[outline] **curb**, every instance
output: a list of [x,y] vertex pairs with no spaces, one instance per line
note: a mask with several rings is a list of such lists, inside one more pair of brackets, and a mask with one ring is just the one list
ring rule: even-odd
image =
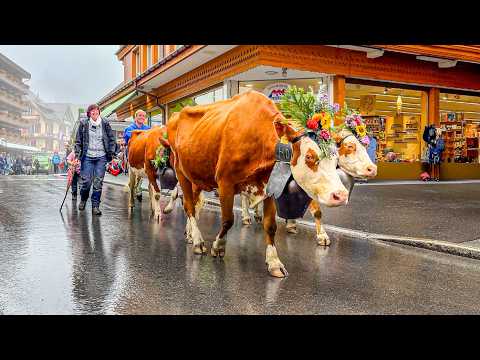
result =
[[[436,240],[425,238],[407,237],[372,233],[340,227],[332,225],[324,224],[323,227],[330,232],[368,240],[379,241],[404,245],[421,248],[434,251],[480,260],[480,249],[462,245]],[[313,222],[302,220],[297,220],[298,225],[315,230],[315,223]],[[204,203],[218,208],[220,204],[218,200],[209,198],[205,198]],[[125,186],[125,184],[123,184],[107,180],[103,180],[106,183],[114,185]],[[162,190],[162,195],[169,195],[170,192],[166,190]],[[240,207],[234,205],[234,210],[241,211]],[[143,192],[148,190],[142,187]],[[284,220],[277,217],[277,221],[279,219]]]

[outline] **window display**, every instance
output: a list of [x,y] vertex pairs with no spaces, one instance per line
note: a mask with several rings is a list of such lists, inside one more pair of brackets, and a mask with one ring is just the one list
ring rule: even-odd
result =
[[479,135],[478,133],[480,121],[480,97],[447,93],[440,93],[440,126],[444,133],[445,145],[445,150],[441,159],[446,162],[469,163],[479,163]]
[[416,162],[421,160],[421,140],[419,134],[421,130],[422,116],[422,95],[420,90],[396,88],[389,88],[380,86],[366,85],[346,82],[346,102],[348,107],[357,110],[364,119],[367,126],[368,135],[376,139],[377,145],[376,155],[379,162]]

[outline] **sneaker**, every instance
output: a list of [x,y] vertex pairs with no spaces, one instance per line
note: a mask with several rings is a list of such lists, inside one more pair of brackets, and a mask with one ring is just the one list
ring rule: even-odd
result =
[[99,216],[103,214],[102,213],[99,209],[98,207],[93,207],[92,210],[92,214],[95,215]]
[[86,205],[86,201],[84,201],[82,200],[79,205],[78,209],[82,211],[84,210]]
[[72,200],[75,200],[76,202],[77,198],[77,194],[76,193],[72,193]]

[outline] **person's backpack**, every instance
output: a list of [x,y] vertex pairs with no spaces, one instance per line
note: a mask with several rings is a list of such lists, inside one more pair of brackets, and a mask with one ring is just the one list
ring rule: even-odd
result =
[[423,134],[423,140],[428,143],[430,143],[436,138],[436,134],[434,125],[426,125]]

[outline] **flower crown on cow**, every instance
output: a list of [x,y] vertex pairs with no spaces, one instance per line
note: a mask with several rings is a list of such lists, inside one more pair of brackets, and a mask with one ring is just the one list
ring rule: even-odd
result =
[[368,146],[371,141],[367,135],[367,129],[362,117],[358,113],[353,110],[348,108],[346,104],[342,110],[341,114],[342,113],[341,117],[345,119],[343,124],[338,127],[344,128],[350,131],[363,145]]
[[345,119],[343,123],[339,128],[344,128],[350,131],[362,144],[369,145],[369,139],[366,133],[366,126],[361,116],[353,110],[348,108],[346,104],[341,110],[339,104],[329,104],[327,94],[321,94],[317,97],[315,96],[312,87],[308,92],[303,89],[292,86],[287,89],[280,100],[280,109],[285,116],[291,118],[292,122],[304,128],[308,131],[316,134],[316,139],[321,151],[326,157],[330,157],[331,147],[333,141],[331,133],[334,129],[332,123],[335,118]]
[[280,98],[280,109],[285,117],[287,117],[293,124],[305,129],[311,138],[318,144],[321,153],[324,158],[330,158],[335,152],[334,141],[331,134],[331,129],[332,121],[339,108],[338,104],[332,106],[328,104],[328,97],[322,96],[317,98],[314,94],[312,89],[306,91],[302,88],[298,88],[295,86],[290,86]]

